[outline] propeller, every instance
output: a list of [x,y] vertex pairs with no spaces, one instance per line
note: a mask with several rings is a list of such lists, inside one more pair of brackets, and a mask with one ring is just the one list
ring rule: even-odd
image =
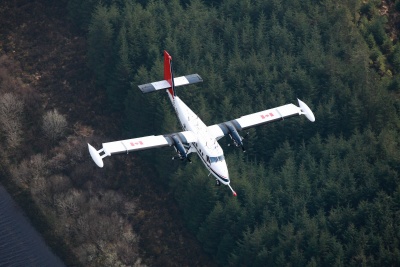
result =
[[171,138],[173,142],[173,146],[174,146],[176,153],[177,151],[178,156],[173,157],[172,160],[179,159],[183,161],[186,159],[187,161],[191,163],[192,162],[188,155],[188,154],[190,147],[189,148],[189,149],[185,146],[177,135],[172,135]]
[[[246,152],[246,149],[243,143],[244,140],[248,137],[249,133],[248,131],[244,137],[240,136],[239,136],[237,132],[232,132],[232,134],[229,134],[230,137],[233,142],[233,144],[237,147],[241,147],[243,152]],[[228,144],[229,147],[232,144]]]
[[173,157],[172,156],[172,160],[178,159],[182,161],[186,160],[190,163],[192,163],[191,157],[188,154],[188,150],[183,153],[181,153],[177,148],[176,150],[178,155]]
[[247,132],[245,136],[240,138],[242,138],[242,145],[241,145],[243,153],[244,152],[246,152],[246,150],[244,146],[243,141],[249,136],[249,132]]

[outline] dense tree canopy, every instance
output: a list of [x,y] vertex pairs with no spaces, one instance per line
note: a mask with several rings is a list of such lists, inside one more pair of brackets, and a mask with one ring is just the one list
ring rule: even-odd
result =
[[[79,26],[88,30],[88,62],[97,80],[99,90],[106,90],[110,100],[109,109],[124,116],[124,135],[135,136],[177,131],[177,124],[163,94],[141,95],[136,85],[162,79],[162,52],[165,48],[173,56],[176,75],[198,73],[205,79],[203,84],[177,90],[178,94],[208,124],[235,118],[241,115],[292,102],[298,97],[308,103],[318,119],[313,125],[303,118],[292,119],[252,130],[247,144],[249,148],[245,155],[227,148],[226,155],[233,184],[239,195],[236,200],[223,190],[214,188],[200,162],[178,168],[165,163],[169,151],[163,152],[163,158],[157,158],[160,181],[168,181],[181,207],[188,226],[196,235],[206,250],[222,265],[273,266],[289,265],[298,266],[359,265],[393,266],[400,265],[400,183],[399,121],[400,47],[387,15],[382,13],[382,1],[343,0],[303,1],[294,0],[156,1],[90,1],[70,0],[71,15]],[[400,4],[387,1],[391,6]],[[92,14],[89,22],[86,14]]]

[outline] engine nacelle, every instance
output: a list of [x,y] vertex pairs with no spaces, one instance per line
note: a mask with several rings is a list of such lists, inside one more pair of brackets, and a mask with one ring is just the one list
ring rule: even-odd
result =
[[180,139],[177,135],[173,135],[171,136],[173,143],[173,144],[181,160],[187,159],[187,153],[185,148]]
[[226,126],[226,127],[229,133],[229,135],[233,142],[236,147],[241,147],[244,152],[245,150],[243,143],[243,139],[239,134],[234,126],[231,122],[227,122],[223,124]]

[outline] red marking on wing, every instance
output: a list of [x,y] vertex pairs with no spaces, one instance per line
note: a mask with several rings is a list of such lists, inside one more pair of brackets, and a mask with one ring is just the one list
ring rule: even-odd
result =
[[263,119],[266,119],[267,118],[275,116],[274,115],[271,111],[269,114],[263,115],[265,114],[261,115],[262,120]]
[[137,141],[139,142],[130,142],[130,145],[133,146],[143,145],[143,142],[141,141]]

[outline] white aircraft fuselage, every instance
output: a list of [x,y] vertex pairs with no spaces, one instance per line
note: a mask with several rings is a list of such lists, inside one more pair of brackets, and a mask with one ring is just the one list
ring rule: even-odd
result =
[[192,131],[197,137],[197,142],[191,143],[190,146],[189,152],[196,152],[208,170],[215,176],[217,180],[226,185],[230,184],[229,174],[223,151],[217,140],[210,135],[208,128],[200,118],[177,96],[172,97],[169,95],[178,118],[184,131]]

